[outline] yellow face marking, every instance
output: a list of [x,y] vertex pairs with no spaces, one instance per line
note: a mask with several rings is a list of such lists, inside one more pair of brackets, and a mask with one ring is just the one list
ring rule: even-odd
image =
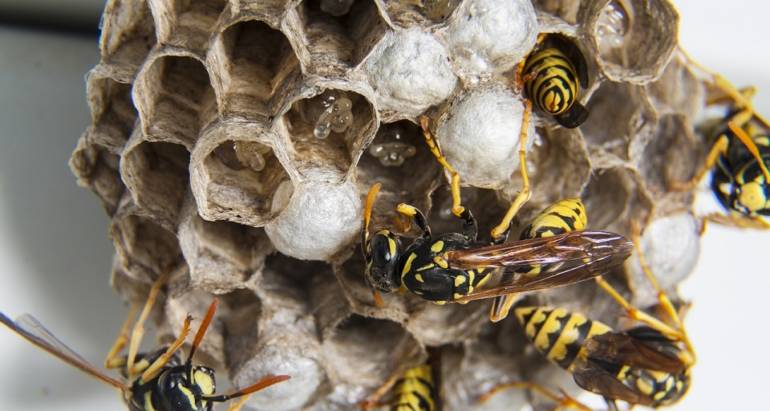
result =
[[459,287],[460,286],[466,282],[466,277],[461,275],[454,278],[454,285],[455,287]]
[[431,263],[417,269],[416,271],[418,272],[423,271],[434,268],[435,266],[435,264]]
[[177,388],[187,397],[189,404],[191,408],[197,410],[197,406],[195,401],[195,397],[193,393],[186,387],[182,385],[177,385]]
[[403,280],[407,273],[409,273],[411,269],[412,263],[417,256],[415,253],[411,253],[408,257],[406,261],[402,270],[401,276],[402,280]]
[[204,372],[200,370],[194,371],[194,380],[201,390],[204,395],[210,395],[214,394],[215,389],[215,385],[214,381],[209,374]]
[[562,329],[561,326],[560,320],[568,315],[567,311],[558,307],[552,311],[545,321],[545,322],[541,327],[537,335],[533,341],[536,348],[542,352],[547,353],[549,350],[549,338],[550,334],[557,333]]
[[446,269],[448,268],[448,264],[446,260],[439,256],[435,256],[433,259],[434,263],[435,263],[440,267],[444,269]]
[[424,280],[421,274],[416,274],[415,277],[416,280],[421,283],[424,283]]
[[153,405],[151,400],[151,396],[152,392],[151,391],[147,391],[144,395],[144,407],[146,411],[156,411],[155,407]]
[[445,244],[443,241],[439,240],[440,241],[437,241],[431,245],[431,251],[435,253],[441,252],[443,249]]
[[767,202],[767,198],[765,197],[764,192],[760,183],[754,182],[749,182],[741,186],[741,192],[738,198],[739,203],[751,211],[756,211],[762,209]]
[[392,238],[388,237],[388,244],[390,256],[392,259],[396,254],[397,246],[395,241]]

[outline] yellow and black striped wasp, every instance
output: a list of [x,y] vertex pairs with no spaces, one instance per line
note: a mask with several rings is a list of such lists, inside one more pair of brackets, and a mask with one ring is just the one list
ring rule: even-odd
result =
[[[646,277],[658,293],[658,303],[656,307],[667,318],[665,322],[633,306],[613,287],[601,277],[596,278],[598,285],[610,295],[623,309],[628,317],[642,324],[628,330],[618,331],[601,322],[589,319],[585,315],[564,309],[539,306],[520,306],[514,308],[515,315],[527,336],[539,352],[572,374],[576,384],[586,390],[603,396],[612,409],[616,409],[615,401],[624,401],[632,405],[641,405],[655,408],[675,404],[685,395],[690,385],[691,370],[695,362],[695,352],[678,313],[675,307],[658,283],[640,250],[638,228],[634,226],[633,241]],[[531,389],[559,403],[560,407],[587,410],[591,409],[566,395],[559,396],[536,384],[524,382],[513,382],[495,387],[482,397],[482,401],[502,389],[514,387]]]
[[707,105],[726,104],[727,113],[719,123],[708,131],[715,136],[705,162],[699,171],[688,182],[671,182],[670,187],[676,190],[689,191],[696,187],[707,172],[711,171],[711,183],[710,188],[723,208],[728,211],[728,215],[712,214],[705,216],[707,220],[743,228],[753,228],[770,229],[770,224],[764,218],[770,216],[770,133],[770,123],[755,111],[751,99],[755,92],[755,88],[738,89],[722,76],[707,69],[685,55],[692,65],[708,73],[711,77],[711,84],[723,94],[707,100]]
[[[433,236],[424,215],[416,207],[401,203],[396,210],[411,219],[423,233],[404,248],[403,237],[385,228],[369,235],[369,224],[379,185],[375,183],[366,198],[362,236],[362,251],[366,261],[365,278],[375,292],[375,304],[382,305],[378,292],[388,292],[405,289],[427,300],[441,304],[449,302],[465,303],[469,301],[567,285],[590,279],[621,264],[631,254],[632,244],[622,236],[614,233],[599,231],[570,231],[547,237],[531,238],[505,244],[514,216],[529,197],[529,182],[526,169],[525,147],[526,143],[526,123],[522,128],[520,160],[524,186],[501,221],[492,231],[492,243],[479,241],[477,223],[470,211],[461,205],[459,175],[445,159],[430,131],[428,117],[421,117],[421,123],[428,146],[441,164],[452,176],[452,213],[463,220],[463,231]],[[519,273],[531,271],[533,267],[538,267],[538,273],[530,275],[515,275]]]
[[523,84],[527,97],[532,100],[537,108],[553,116],[560,125],[567,128],[575,128],[579,126],[587,119],[589,112],[579,101],[580,90],[586,88],[588,84],[588,73],[586,60],[577,46],[572,42],[560,34],[541,34],[534,49],[515,73],[517,86]]
[[[443,407],[440,391],[440,347],[428,347],[428,360],[424,363],[409,368],[405,371],[394,374],[365,401],[361,405],[362,410],[367,410],[387,405],[391,411],[441,411]],[[394,391],[391,399],[382,402],[382,398],[392,389]]]
[[[149,315],[155,300],[169,274],[164,274],[154,283],[141,313],[133,328],[129,342],[129,328],[136,309],[133,307],[105,361],[105,367],[112,369],[120,368],[123,381],[110,377],[68,347],[43,326],[39,321],[29,314],[22,315],[14,321],[0,312],[0,322],[36,346],[93,377],[120,390],[124,401],[130,411],[188,411],[201,410],[212,411],[214,403],[219,403],[242,397],[242,401],[231,404],[229,411],[237,411],[242,407],[248,395],[290,378],[285,375],[268,376],[247,387],[225,394],[216,395],[215,373],[211,368],[193,363],[193,357],[216,311],[217,299],[212,302],[197,331],[186,360],[182,362],[178,353],[190,331],[191,316],[187,315],[180,336],[170,345],[148,353],[137,353],[143,334],[143,323]],[[128,343],[128,355],[119,355]]]

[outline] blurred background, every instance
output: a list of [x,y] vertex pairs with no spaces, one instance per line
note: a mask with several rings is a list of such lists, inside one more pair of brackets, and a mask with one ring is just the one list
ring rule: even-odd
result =
[[[29,311],[86,358],[99,365],[123,321],[126,309],[107,285],[113,248],[107,237],[108,221],[95,196],[76,185],[66,163],[89,119],[85,96],[84,74],[98,61],[98,24],[104,0],[0,0],[0,310],[13,317]],[[758,409],[770,364],[765,345],[770,333],[761,321],[770,284],[765,253],[770,249],[770,233],[733,230],[711,225],[703,238],[701,257],[695,272],[682,287],[683,295],[694,302],[686,322],[699,354],[690,394],[674,410]],[[754,102],[760,112],[770,115],[770,54],[766,53],[761,40],[770,37],[770,27],[766,20],[770,6],[759,0],[679,0],[681,44],[695,59],[726,76],[739,86],[753,84],[760,90]],[[0,331],[0,410],[73,410],[122,409],[117,392],[40,352],[9,332]],[[704,191],[702,201],[712,202],[710,194]]]

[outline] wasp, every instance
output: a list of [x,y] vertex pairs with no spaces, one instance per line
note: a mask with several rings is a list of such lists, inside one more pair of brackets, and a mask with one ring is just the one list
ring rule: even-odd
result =
[[[130,411],[177,411],[212,410],[214,404],[242,397],[241,401],[232,404],[229,411],[237,411],[242,407],[248,395],[290,378],[286,375],[267,376],[247,387],[224,394],[217,395],[214,369],[193,363],[193,358],[216,312],[217,300],[212,302],[197,331],[186,360],[182,362],[178,352],[189,334],[192,317],[188,315],[178,338],[170,345],[148,353],[137,353],[144,332],[142,324],[150,314],[154,302],[168,275],[164,274],[152,285],[148,298],[138,319],[134,325],[129,342],[129,329],[136,309],[132,307],[118,337],[105,360],[105,366],[112,369],[119,368],[123,377],[122,381],[109,376],[91,364],[62,342],[33,316],[25,313],[14,321],[0,312],[0,322],[36,346],[102,382],[120,390],[124,401]],[[130,342],[127,355],[119,355],[128,343]]]
[[[391,411],[441,411],[442,407],[440,392],[440,349],[436,347],[428,347],[428,360],[421,364],[408,368],[403,372],[396,372],[365,401],[361,405],[362,410],[367,410],[384,405],[389,405]],[[381,402],[381,400],[392,388],[394,397],[389,401]]]
[[[442,304],[449,302],[465,303],[474,300],[490,298],[521,292],[544,289],[571,284],[590,279],[621,264],[631,254],[632,244],[621,235],[600,231],[571,231],[548,237],[532,238],[505,244],[514,216],[529,197],[525,155],[526,127],[522,127],[520,157],[524,188],[515,198],[501,223],[492,230],[492,243],[479,241],[477,223],[471,212],[461,205],[458,174],[445,159],[429,130],[427,117],[421,117],[421,123],[428,146],[441,164],[452,176],[452,213],[462,220],[464,230],[434,236],[423,213],[415,207],[402,203],[397,206],[397,212],[411,219],[423,234],[406,245],[403,237],[385,228],[369,235],[369,224],[379,185],[373,185],[366,197],[362,235],[362,251],[366,261],[365,278],[374,291],[375,304],[383,305],[379,293],[405,289],[427,300]],[[514,275],[533,266],[541,267],[537,275]]]
[[515,73],[517,86],[523,84],[527,97],[532,100],[537,108],[551,115],[562,126],[568,128],[575,128],[579,126],[587,119],[589,112],[579,101],[580,90],[586,88],[588,84],[588,73],[586,60],[577,46],[565,37],[557,34],[541,34],[534,49]]
[[[617,301],[629,317],[641,324],[633,328],[620,331],[584,315],[564,309],[539,306],[519,306],[514,309],[516,317],[536,349],[552,361],[572,374],[577,386],[605,397],[612,409],[616,409],[615,401],[624,401],[633,405],[641,405],[655,408],[675,404],[685,395],[690,385],[691,370],[695,362],[695,352],[678,313],[670,299],[660,287],[640,249],[638,227],[634,226],[633,241],[646,277],[658,293],[658,308],[668,318],[665,322],[633,306],[613,287],[601,277],[596,278],[598,285]],[[532,389],[558,402],[561,406],[584,410],[588,408],[566,395],[560,397],[547,394],[548,390],[532,383],[514,382],[495,387],[482,397],[482,401],[501,389],[512,387]]]
[[689,191],[695,188],[706,174],[711,171],[711,189],[721,206],[727,211],[728,215],[716,214],[707,215],[706,219],[715,222],[745,228],[770,229],[770,224],[764,218],[770,215],[770,134],[770,124],[755,111],[751,100],[756,91],[753,87],[740,90],[719,74],[710,71],[685,55],[692,65],[711,74],[712,84],[724,94],[708,100],[706,105],[713,105],[727,103],[727,113],[717,126],[712,129],[715,136],[703,165],[694,175],[691,180],[684,182],[675,181],[670,183],[672,190]]

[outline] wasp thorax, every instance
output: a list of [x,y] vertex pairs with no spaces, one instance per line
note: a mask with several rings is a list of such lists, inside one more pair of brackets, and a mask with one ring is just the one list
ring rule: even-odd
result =
[[366,257],[366,277],[370,285],[383,292],[390,292],[400,288],[400,282],[396,272],[396,266],[400,252],[400,242],[398,237],[393,233],[387,230],[382,230],[374,234],[367,244]]

